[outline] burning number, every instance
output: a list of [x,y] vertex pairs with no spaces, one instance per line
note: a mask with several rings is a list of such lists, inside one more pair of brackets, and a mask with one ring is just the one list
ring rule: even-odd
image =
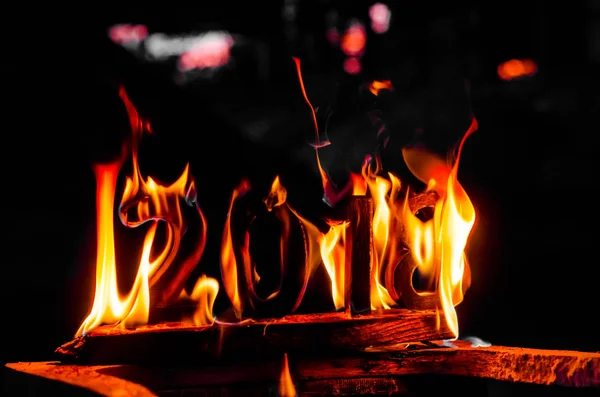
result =
[[[264,201],[265,206],[256,211],[248,211],[248,205],[239,202],[251,189],[248,181],[244,181],[233,191],[229,214],[224,231],[221,253],[221,267],[224,287],[231,301],[236,317],[241,320],[243,314],[252,313],[261,316],[276,316],[294,312],[300,304],[304,295],[313,266],[320,260],[315,242],[319,231],[290,207],[286,201],[287,193],[277,177],[273,183],[270,193]],[[254,241],[252,231],[257,229],[262,232],[258,237],[264,237],[268,230],[279,229],[279,257],[279,272],[267,272],[263,279],[259,271],[260,267],[251,255],[251,243]],[[266,226],[274,221],[279,222],[279,228]],[[278,280],[273,279],[272,274],[279,274]]]

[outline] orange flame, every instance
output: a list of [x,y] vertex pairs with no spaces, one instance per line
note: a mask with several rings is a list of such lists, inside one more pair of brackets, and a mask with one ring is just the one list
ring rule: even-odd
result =
[[[372,224],[373,238],[373,251],[371,267],[371,305],[373,309],[388,309],[397,305],[402,297],[395,286],[395,270],[403,260],[408,249],[421,274],[435,287],[435,292],[415,292],[419,294],[435,296],[449,329],[458,337],[458,323],[454,307],[460,303],[471,279],[464,252],[469,235],[475,221],[475,210],[468,196],[458,181],[458,165],[464,142],[478,128],[475,118],[460,143],[454,163],[450,166],[440,158],[421,148],[404,148],[402,154],[409,170],[428,187],[435,202],[432,219],[422,220],[411,209],[408,188],[404,198],[400,198],[402,185],[398,177],[389,172],[387,178],[379,175],[382,168],[378,156],[373,163],[366,160],[360,176],[352,173],[348,184],[339,192],[335,192],[319,160],[319,136],[315,112],[306,95],[298,59],[294,58],[303,95],[311,110],[317,139],[316,156],[326,198],[338,200],[347,195],[371,195],[374,205]],[[149,223],[135,280],[128,294],[122,297],[119,293],[114,238],[114,204],[117,179],[123,160],[94,167],[97,186],[97,230],[96,290],[92,310],[77,332],[78,337],[103,324],[116,324],[127,327],[147,323],[150,309],[150,287],[168,275],[168,283],[160,298],[162,303],[167,303],[182,290],[183,283],[200,259],[206,242],[206,221],[197,204],[195,185],[187,165],[179,178],[170,185],[162,185],[149,176],[144,180],[139,167],[138,155],[139,141],[149,125],[142,120],[122,88],[120,93],[129,114],[133,135],[131,143],[132,174],[127,177],[119,209],[120,220],[126,227],[133,228]],[[254,287],[261,279],[250,253],[250,234],[246,229],[237,242],[232,233],[232,214],[237,201],[252,189],[246,178],[233,190],[222,237],[221,262],[223,285],[238,319],[256,302],[264,302],[277,298],[282,287],[286,271],[292,230],[301,232],[304,242],[305,258],[303,276],[292,312],[300,305],[310,278],[319,263],[323,264],[330,278],[332,298],[336,311],[347,306],[345,288],[345,243],[347,222],[327,221],[330,230],[324,233],[293,209],[287,201],[287,192],[277,175],[264,202],[267,211],[273,213],[281,225],[279,266],[282,275],[278,286],[266,298],[258,297]],[[196,310],[190,321],[197,326],[210,325],[215,321],[211,312],[220,287],[218,281],[203,275],[197,282],[189,298],[185,292],[179,295],[197,302]],[[197,211],[202,231],[192,254],[183,260],[181,266],[173,267],[186,228],[181,204],[182,200]],[[159,250],[155,246],[155,235],[160,224],[165,227],[165,240]]]
[[[380,282],[381,272],[389,258],[395,253],[394,249],[396,245],[393,238],[397,233],[399,229],[394,215],[395,205],[395,197],[400,188],[399,180],[390,174],[391,182],[380,176],[375,175],[379,172],[380,166],[379,159],[376,159],[376,169],[371,172],[367,161],[363,167],[363,175],[365,179],[374,204],[374,208],[372,228],[373,232],[373,253],[371,267],[371,305],[372,309],[388,309],[396,305],[389,292]],[[389,190],[392,190],[392,194],[388,197]]]
[[435,205],[433,219],[423,222],[415,217],[405,204],[403,212],[407,226],[407,235],[412,255],[422,273],[437,276],[437,288],[445,320],[451,331],[458,337],[458,321],[454,307],[462,302],[464,293],[470,282],[464,250],[476,217],[474,208],[468,196],[457,180],[459,160],[465,140],[477,129],[477,121],[473,118],[472,124],[460,142],[456,160],[450,168],[444,162],[432,154],[421,149],[404,148],[403,153],[406,164],[414,175],[424,182],[428,183],[428,188],[437,191],[439,198]]
[[338,223],[330,223],[330,230],[320,238],[320,250],[323,263],[331,280],[331,288],[333,300],[336,310],[344,309],[345,305],[345,251],[344,246],[345,230],[348,225],[347,221]]
[[188,298],[197,303],[196,310],[193,315],[191,321],[194,325],[199,326],[210,325],[214,323],[213,308],[219,289],[219,282],[215,279],[202,275],[197,281],[189,297],[184,290],[180,296],[182,298]]
[[[94,169],[97,183],[97,239],[96,284],[94,301],[91,312],[81,325],[75,336],[79,336],[102,324],[119,324],[123,326],[141,325],[148,322],[150,300],[149,288],[161,278],[174,261],[185,229],[179,200],[184,199],[190,206],[194,205],[201,223],[202,231],[193,251],[182,263],[175,273],[162,296],[162,301],[168,301],[179,293],[185,280],[200,258],[204,250],[206,233],[206,221],[196,202],[196,192],[194,183],[189,174],[189,166],[185,168],[182,174],[173,184],[166,186],[160,184],[150,177],[144,180],[139,169],[138,156],[139,142],[147,124],[142,121],[122,87],[119,93],[127,109],[133,133],[131,148],[133,169],[132,176],[126,178],[126,184],[119,209],[120,220],[126,227],[135,228],[150,221],[150,227],[147,231],[137,275],[129,294],[122,299],[119,294],[114,243],[114,203],[117,177],[120,169],[120,161],[106,165],[96,165]],[[166,242],[151,261],[151,254],[155,252],[154,239],[160,220],[166,225]]]
[[223,233],[221,249],[221,257],[222,279],[224,287],[232,305],[237,318],[240,319],[244,310],[243,303],[240,296],[240,291],[238,285],[237,260],[234,253],[232,233],[231,232],[231,217],[234,205],[238,198],[246,194],[251,188],[248,180],[244,179],[232,192],[228,213]]
[[279,384],[279,388],[278,392],[280,397],[296,397],[297,395],[296,389],[290,374],[287,353],[284,353],[283,363],[280,378]]

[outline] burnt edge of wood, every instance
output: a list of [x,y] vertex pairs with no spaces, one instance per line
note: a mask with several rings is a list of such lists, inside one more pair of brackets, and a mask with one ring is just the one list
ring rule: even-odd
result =
[[226,361],[257,357],[268,358],[279,357],[284,352],[312,355],[353,352],[371,347],[384,347],[404,343],[453,338],[452,333],[443,321],[439,323],[436,312],[430,311],[412,311],[405,309],[388,309],[361,316],[351,316],[345,313],[331,313],[287,316],[283,318],[259,321],[249,320],[239,323],[225,323],[215,322],[212,326],[198,327],[187,326],[181,323],[166,323],[142,327],[132,330],[104,326],[60,346],[55,352],[60,362],[86,364],[149,364],[158,363],[195,364],[207,359]]

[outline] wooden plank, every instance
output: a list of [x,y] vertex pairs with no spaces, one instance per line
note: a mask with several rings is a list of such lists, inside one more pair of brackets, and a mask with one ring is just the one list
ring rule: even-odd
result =
[[453,335],[444,323],[437,330],[437,314],[432,311],[411,311],[404,309],[393,309],[374,312],[368,315],[352,316],[346,313],[330,313],[286,316],[280,319],[258,321],[250,320],[239,323],[224,323],[216,322],[212,326],[192,327],[177,323],[164,323],[130,330],[106,326],[97,328],[88,334],[65,344],[56,350],[59,361],[91,364],[182,363],[196,363],[205,359],[236,360],[245,357],[279,357],[284,352],[312,355],[332,354],[338,352],[352,352],[370,347],[381,347],[410,342],[448,339]]

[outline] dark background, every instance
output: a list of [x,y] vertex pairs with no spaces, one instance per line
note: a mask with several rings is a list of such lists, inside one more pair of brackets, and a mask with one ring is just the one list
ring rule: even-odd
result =
[[[178,175],[189,160],[196,178],[201,204],[213,229],[201,267],[214,276],[218,270],[218,248],[229,195],[242,176],[248,176],[257,189],[266,189],[278,172],[289,192],[288,199],[299,211],[312,214],[321,211],[321,189],[312,150],[306,143],[312,135],[310,115],[299,90],[291,55],[301,57],[308,94],[315,106],[333,109],[329,134],[333,146],[325,156],[335,178],[345,178],[341,170],[359,170],[361,157],[375,147],[375,131],[366,113],[379,108],[392,137],[385,154],[386,167],[403,175],[400,147],[416,139],[442,154],[451,149],[468,127],[471,110],[479,120],[480,130],[466,142],[459,177],[475,206],[478,217],[468,249],[474,282],[458,310],[462,336],[477,336],[494,344],[597,351],[598,283],[596,187],[596,135],[599,131],[600,9],[590,1],[555,3],[539,1],[488,4],[484,7],[465,4],[442,7],[437,3],[393,2],[391,28],[384,36],[369,34],[362,75],[348,76],[342,69],[343,54],[325,40],[325,15],[332,7],[340,12],[340,27],[352,16],[366,20],[369,2],[344,7],[331,2],[299,2],[295,40],[283,34],[289,27],[281,17],[282,2],[239,4],[222,1],[215,5],[184,9],[94,10],[22,10],[6,20],[5,47],[9,67],[3,78],[2,197],[6,228],[2,253],[1,297],[4,337],[0,354],[5,361],[48,360],[54,348],[71,338],[92,304],[95,250],[95,182],[90,164],[112,158],[129,128],[116,89],[123,83],[142,116],[150,120],[156,133],[145,144],[142,161],[145,171],[166,181]],[[229,30],[245,40],[236,63],[213,81],[197,80],[181,86],[173,83],[173,64],[146,64],[107,39],[106,29],[114,23],[143,23],[151,32],[186,33],[216,28]],[[497,64],[513,58],[533,58],[540,68],[535,76],[508,83],[497,78]],[[372,79],[391,79],[395,90],[375,101],[363,87]]]

